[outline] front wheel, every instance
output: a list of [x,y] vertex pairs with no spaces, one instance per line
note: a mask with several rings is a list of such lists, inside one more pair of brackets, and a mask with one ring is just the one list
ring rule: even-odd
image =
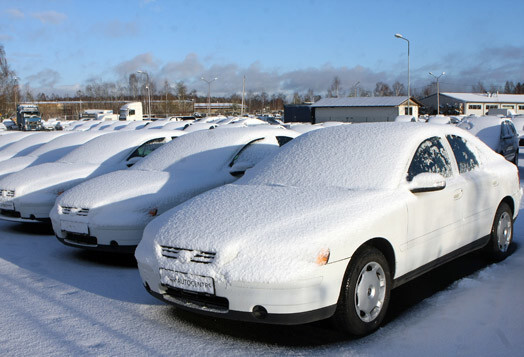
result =
[[339,327],[353,335],[358,336],[362,336],[371,333],[379,327],[385,315],[389,303],[391,286],[391,280],[389,266],[384,256],[378,249],[371,247],[364,247],[352,257],[344,278],[337,308],[334,318]]
[[491,232],[490,240],[486,248],[489,255],[494,261],[503,261],[509,254],[509,247],[512,241],[513,235],[513,219],[512,212],[508,204],[502,201],[496,212]]

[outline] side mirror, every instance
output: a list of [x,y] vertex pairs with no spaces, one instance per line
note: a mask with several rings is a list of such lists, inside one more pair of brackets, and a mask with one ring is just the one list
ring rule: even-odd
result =
[[244,175],[245,171],[253,167],[252,163],[246,162],[236,162],[231,168],[230,166],[229,172],[231,175],[238,178]]
[[430,192],[442,190],[446,187],[446,182],[444,177],[439,174],[435,173],[423,173],[416,175],[408,185],[409,190],[413,193]]
[[135,156],[131,158],[126,162],[127,167],[131,167],[132,166],[142,159],[143,158],[139,156]]

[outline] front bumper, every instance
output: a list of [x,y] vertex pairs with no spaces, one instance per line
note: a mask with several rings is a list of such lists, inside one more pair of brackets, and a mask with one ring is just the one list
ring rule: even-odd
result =
[[253,283],[233,282],[229,283],[214,281],[215,294],[198,293],[175,288],[162,284],[159,269],[138,261],[139,271],[146,289],[151,294],[161,300],[183,309],[214,317],[253,322],[276,324],[302,324],[324,319],[334,314],[348,260],[344,260],[320,267],[322,276],[300,280],[281,283]]
[[[52,223],[57,239],[64,244],[70,246],[84,249],[105,251],[127,253],[133,253],[141,238],[142,239],[143,227],[101,227],[92,225],[88,223],[87,218],[83,220],[74,221],[58,219],[53,215]],[[85,226],[85,228],[77,231],[71,230],[71,223]]]
[[10,221],[26,223],[30,223],[49,222],[49,213],[52,207],[52,203],[46,204],[23,204],[12,200],[9,208],[5,201],[3,204],[4,208],[0,209],[0,219]]

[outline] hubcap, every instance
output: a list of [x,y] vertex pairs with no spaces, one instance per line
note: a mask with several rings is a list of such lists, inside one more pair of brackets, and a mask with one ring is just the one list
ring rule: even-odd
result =
[[503,212],[500,217],[498,222],[496,234],[497,234],[498,247],[501,252],[506,252],[511,242],[512,232],[512,221],[511,217],[507,212]]
[[363,267],[358,277],[354,300],[356,312],[360,319],[365,322],[371,322],[378,316],[384,303],[386,288],[386,280],[384,271],[380,264],[374,262],[370,262]]

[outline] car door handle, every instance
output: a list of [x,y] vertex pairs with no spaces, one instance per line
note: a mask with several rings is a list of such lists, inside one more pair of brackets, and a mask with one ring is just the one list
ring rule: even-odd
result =
[[493,180],[492,182],[492,186],[495,187],[499,185],[499,184],[498,180]]
[[455,190],[455,191],[453,196],[454,200],[458,200],[462,198],[463,194],[463,189],[459,189]]

